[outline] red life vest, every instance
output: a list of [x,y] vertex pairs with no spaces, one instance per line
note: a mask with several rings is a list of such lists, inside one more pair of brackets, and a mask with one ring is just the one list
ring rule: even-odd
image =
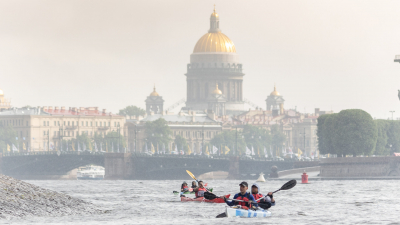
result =
[[238,205],[241,205],[243,208],[243,206],[248,207],[250,207],[250,204],[246,201],[249,201],[249,198],[246,196],[249,196],[249,193],[246,193],[245,196],[240,196],[236,199],[245,201],[247,202],[238,202]]
[[188,186],[182,186],[182,189],[188,189]]
[[263,195],[259,193],[257,194],[252,194],[255,200],[257,200],[263,197]]
[[208,191],[205,189],[207,188],[198,188],[198,190],[199,191],[195,192],[196,199],[198,197],[204,197],[204,192]]

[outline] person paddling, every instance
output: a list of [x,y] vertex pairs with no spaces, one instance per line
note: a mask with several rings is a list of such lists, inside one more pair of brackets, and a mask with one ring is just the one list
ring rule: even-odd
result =
[[190,191],[189,190],[188,186],[186,182],[187,181],[184,181],[181,186],[181,191],[180,195],[182,196],[184,192]]
[[221,196],[227,204],[228,205],[230,206],[239,205],[243,208],[246,209],[248,209],[253,206],[254,207],[258,207],[258,206],[257,202],[256,204],[253,195],[247,192],[248,188],[248,183],[244,181],[239,184],[240,188],[240,192],[236,194],[235,195],[233,199],[242,200],[246,201],[245,202],[231,201],[227,201],[225,196]]
[[269,192],[267,196],[264,198],[263,194],[259,193],[261,192],[260,187],[257,183],[254,183],[252,186],[251,192],[255,200],[262,199],[258,202],[265,204],[260,204],[260,207],[264,208],[262,209],[267,209],[275,205],[275,201],[273,198],[273,193],[271,192]]
[[196,181],[192,181],[192,186],[190,187],[194,189],[197,188],[197,186]]
[[200,197],[204,197],[204,192],[207,192],[207,190],[203,185],[203,181],[198,181],[198,187],[193,189],[193,190],[195,193],[196,198]]

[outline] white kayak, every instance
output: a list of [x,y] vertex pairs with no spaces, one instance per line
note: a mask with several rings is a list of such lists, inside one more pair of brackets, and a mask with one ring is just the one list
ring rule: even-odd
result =
[[269,217],[273,214],[270,211],[262,209],[261,208],[257,210],[248,210],[242,209],[236,206],[232,207],[226,207],[226,213],[227,217],[240,217],[244,218],[261,217]]

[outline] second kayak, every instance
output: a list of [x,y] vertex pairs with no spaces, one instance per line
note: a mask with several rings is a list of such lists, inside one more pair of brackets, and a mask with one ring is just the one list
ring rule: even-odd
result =
[[[219,198],[214,198],[216,199],[210,200],[204,199],[204,197],[195,198],[181,197],[181,201],[184,202],[191,202],[189,201],[199,202],[216,203],[225,203],[223,199]],[[231,197],[230,196],[230,194],[224,196],[227,198]]]

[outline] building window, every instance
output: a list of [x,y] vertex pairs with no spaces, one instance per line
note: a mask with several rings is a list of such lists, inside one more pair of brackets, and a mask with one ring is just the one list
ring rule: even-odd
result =
[[68,126],[70,126],[70,121],[68,121]]
[[29,124],[27,120],[26,122],[26,126],[29,126]]
[[98,126],[98,122],[96,120],[95,126],[96,124],[96,128]]
[[72,126],[74,126],[74,121],[72,121]]
[[86,121],[86,126],[88,126],[88,121]]
[[66,121],[64,121],[63,125],[66,126]]
[[108,122],[108,126],[110,126],[110,122]]
[[116,122],[114,122],[114,126],[116,126]]
[[54,126],[56,126],[56,121],[54,121]]
[[46,126],[46,122],[44,120],[43,122],[43,126]]
[[93,122],[90,122],[90,126],[93,126],[92,123]]
[[46,131],[43,131],[43,135],[46,135]]

